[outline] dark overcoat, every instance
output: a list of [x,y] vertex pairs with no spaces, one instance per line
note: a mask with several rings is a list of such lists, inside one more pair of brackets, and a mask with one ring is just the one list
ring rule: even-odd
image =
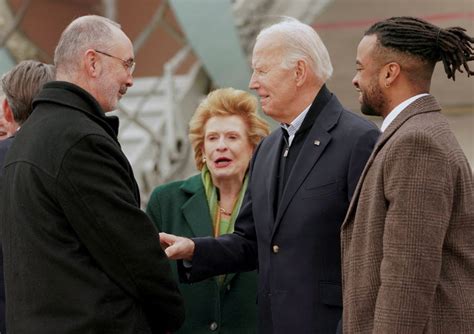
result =
[[78,86],[64,82],[51,82],[46,84],[34,102],[34,111],[18,132],[5,161],[4,187],[1,194],[0,230],[4,253],[6,296],[7,332],[18,334],[51,334],[158,333],[179,328],[184,318],[183,302],[171,273],[169,262],[160,246],[156,229],[146,214],[139,207],[139,192],[130,166],[117,141],[118,119],[106,117],[94,98]]
[[[5,315],[5,294],[4,286],[3,263],[3,254],[2,247],[0,241],[0,333],[6,332]],[[3,167],[5,158],[8,151],[14,139],[14,136],[11,136],[1,141],[0,142],[0,192],[1,194],[2,185],[1,181],[3,174]],[[0,212],[1,210],[1,204],[0,206]]]
[[[249,184],[233,234],[214,238],[195,238],[196,245],[192,265],[190,280],[196,280],[215,273],[252,270],[258,267],[258,291],[259,333],[297,334],[334,333],[342,313],[342,305],[340,247],[340,228],[358,179],[380,133],[374,124],[344,109],[335,96],[328,92],[328,102],[321,106],[316,120],[307,134],[302,147],[286,182],[278,207],[274,211],[274,203],[277,192],[277,175],[282,152],[282,132],[279,128],[263,140],[256,151],[251,164]],[[313,102],[311,108],[318,104]]]

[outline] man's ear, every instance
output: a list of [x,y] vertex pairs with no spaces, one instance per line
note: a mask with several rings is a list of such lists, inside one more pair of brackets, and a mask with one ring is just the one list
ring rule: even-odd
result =
[[4,97],[2,104],[4,115],[5,120],[9,123],[11,123],[15,122],[13,113],[7,99],[5,98]]
[[88,49],[84,54],[83,59],[83,64],[85,68],[87,74],[91,77],[95,78],[98,76],[101,69],[101,63],[99,62],[99,58],[96,52],[92,49]]
[[301,87],[304,83],[306,80],[308,72],[307,71],[309,70],[308,65],[304,60],[298,60],[296,64],[295,73],[295,78],[297,87]]
[[401,69],[400,65],[396,62],[390,62],[383,66],[381,74],[382,74],[382,78],[381,78],[383,86],[387,88],[391,86],[397,79],[400,75]]

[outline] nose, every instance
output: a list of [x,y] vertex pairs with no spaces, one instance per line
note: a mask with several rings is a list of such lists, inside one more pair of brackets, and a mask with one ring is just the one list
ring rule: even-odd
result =
[[255,70],[252,74],[251,78],[250,79],[249,85],[249,89],[255,90],[258,89],[259,86],[258,81],[256,77]]
[[221,152],[226,150],[227,148],[227,144],[226,144],[224,136],[221,136],[219,139],[218,144],[216,149]]
[[357,79],[357,74],[353,77],[352,82],[352,84],[358,89],[359,89],[358,78]]
[[129,74],[128,78],[127,76],[126,86],[129,87],[133,86],[133,75],[131,74]]

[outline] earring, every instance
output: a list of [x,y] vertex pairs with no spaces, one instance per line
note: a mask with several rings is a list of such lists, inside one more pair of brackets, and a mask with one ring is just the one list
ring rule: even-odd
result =
[[387,82],[385,82],[385,88],[389,88],[390,86],[391,85]]
[[204,155],[202,158],[202,162],[205,163],[206,163],[206,158]]

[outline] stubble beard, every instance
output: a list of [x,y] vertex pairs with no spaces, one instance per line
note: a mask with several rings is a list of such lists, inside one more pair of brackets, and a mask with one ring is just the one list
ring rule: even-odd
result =
[[386,101],[380,88],[377,84],[371,87],[368,91],[368,93],[362,92],[362,98],[361,111],[364,115],[371,116],[382,116],[385,110],[386,106]]

